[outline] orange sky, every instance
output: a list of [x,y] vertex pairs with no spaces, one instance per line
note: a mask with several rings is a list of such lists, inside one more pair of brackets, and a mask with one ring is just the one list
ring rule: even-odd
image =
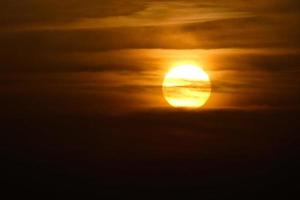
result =
[[[201,199],[230,199],[237,194],[258,199],[268,192],[267,199],[279,198],[278,191],[285,200],[299,192],[300,146],[300,0],[0,0],[0,162],[1,194],[6,191],[9,196],[31,193],[35,195],[67,194],[68,198],[73,194],[84,194],[86,200],[88,195],[126,198],[126,194],[143,199],[158,191],[157,197],[164,193],[167,199],[172,199],[183,191],[183,199],[197,199],[187,197],[195,190]],[[202,67],[210,77],[213,92],[205,106],[194,110],[171,107],[163,97],[162,84],[166,73],[179,63],[194,63]],[[203,76],[189,88],[194,89],[200,85],[207,90],[207,77]]]
[[[60,103],[52,107],[67,105],[71,107],[78,104],[91,106],[82,106],[82,110],[100,110],[110,108],[114,110],[158,109],[168,107],[162,96],[161,86],[165,73],[176,63],[189,61],[197,63],[209,73],[213,87],[213,94],[205,108],[237,108],[241,109],[258,108],[298,107],[300,54],[299,37],[299,14],[296,1],[262,0],[250,3],[236,0],[200,1],[186,1],[182,0],[166,1],[143,0],[139,1],[90,1],[88,4],[81,0],[63,2],[54,0],[39,1],[35,0],[25,0],[1,8],[0,21],[3,25],[0,30],[1,54],[1,77],[6,84],[0,88],[1,95],[12,100],[15,96],[22,96],[24,102],[38,99],[41,104],[47,105],[49,98],[58,99]],[[21,95],[29,91],[31,95],[23,96]]]

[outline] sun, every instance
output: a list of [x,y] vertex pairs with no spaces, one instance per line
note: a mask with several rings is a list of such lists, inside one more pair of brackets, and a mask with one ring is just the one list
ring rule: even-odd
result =
[[164,97],[169,104],[174,107],[181,108],[199,108],[203,106],[208,100],[211,94],[211,84],[210,79],[207,73],[200,67],[196,65],[192,64],[182,64],[184,65],[179,65],[172,68],[165,76],[163,84],[163,91]]

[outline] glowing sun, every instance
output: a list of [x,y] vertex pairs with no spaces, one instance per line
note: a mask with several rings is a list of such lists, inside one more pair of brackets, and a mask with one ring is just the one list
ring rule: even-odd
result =
[[181,108],[197,108],[201,107],[206,103],[209,98],[211,94],[211,84],[210,79],[207,73],[201,68],[195,65],[191,65],[187,64],[188,65],[180,65],[173,68],[166,74],[164,79],[163,86],[163,93],[166,100],[171,106]]

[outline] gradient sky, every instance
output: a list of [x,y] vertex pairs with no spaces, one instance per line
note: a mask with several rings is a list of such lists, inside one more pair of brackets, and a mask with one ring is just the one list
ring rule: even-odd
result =
[[[296,187],[291,180],[299,180],[299,167],[300,144],[299,140],[300,118],[300,0],[169,0],[19,0],[0,0],[0,155],[1,165],[0,176],[6,186],[13,185],[11,195],[19,192],[16,187],[35,192],[51,189],[50,193],[58,188],[62,191],[104,191],[108,183],[129,187],[168,186],[211,188],[205,191],[207,195],[223,194],[215,191],[219,189],[228,195],[243,189],[242,196],[256,190],[263,191],[269,186],[272,192],[281,191],[284,186]],[[204,107],[196,111],[175,109],[169,106],[162,94],[162,84],[165,75],[173,65],[186,62],[198,63],[209,74],[212,84],[212,95]],[[283,199],[287,199],[289,192],[285,192]],[[274,185],[281,189],[274,189]]]
[[299,107],[300,93],[299,81],[300,69],[300,24],[299,3],[295,0],[253,0],[249,2],[235,0],[201,1],[157,1],[153,0],[129,1],[108,1],[95,0],[87,2],[79,0],[60,1],[56,0],[25,0],[23,1],[1,1],[0,6],[0,48],[1,58],[0,79],[2,83],[0,89],[1,101],[14,102],[4,108],[28,112],[25,108],[31,101],[38,107],[53,110],[62,111],[79,109],[83,112],[99,112],[112,110],[116,111],[141,109],[164,108],[169,107],[162,97],[161,84],[165,73],[175,62],[190,61],[199,63],[211,76],[213,87],[213,94],[205,108],[290,108]]

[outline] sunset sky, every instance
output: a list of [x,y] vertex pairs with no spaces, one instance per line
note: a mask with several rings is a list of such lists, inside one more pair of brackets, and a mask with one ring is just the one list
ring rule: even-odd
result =
[[[71,166],[82,172],[90,171],[92,177],[108,176],[104,179],[114,183],[127,183],[128,173],[144,184],[154,174],[153,184],[165,179],[166,172],[170,177],[194,181],[193,177],[218,182],[216,175],[235,171],[231,166],[241,166],[233,177],[244,178],[249,175],[246,162],[255,168],[263,160],[265,169],[272,169],[267,178],[271,180],[276,172],[285,180],[289,180],[282,170],[277,171],[276,166],[283,162],[288,166],[296,166],[295,158],[300,155],[296,134],[299,130],[300,84],[300,0],[163,0],[89,0],[1,0],[0,7],[0,107],[3,125],[1,155],[7,158],[7,168],[14,168],[14,161],[40,164],[42,160],[47,160],[46,169],[42,168],[40,173],[46,175],[54,164],[69,172]],[[176,64],[194,62],[210,76],[212,94],[205,105],[197,110],[184,111],[171,107],[163,96],[162,85],[165,75]],[[125,165],[122,170],[111,167],[117,164]],[[211,166],[223,166],[221,171]],[[37,176],[36,172],[26,171],[20,173],[32,173]],[[205,171],[204,176],[199,170]],[[256,176],[259,170],[253,172]]]

